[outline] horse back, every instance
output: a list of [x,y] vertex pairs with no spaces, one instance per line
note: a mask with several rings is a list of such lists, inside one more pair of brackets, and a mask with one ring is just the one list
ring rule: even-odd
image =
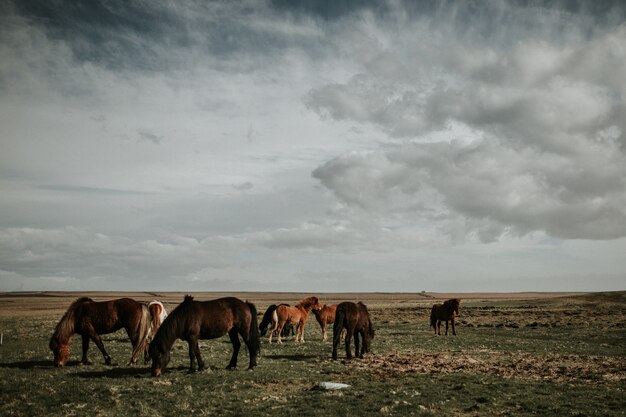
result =
[[79,333],[89,327],[93,328],[97,334],[105,334],[114,332],[124,327],[128,326],[132,327],[136,325],[141,318],[141,304],[138,302],[129,298],[122,298],[113,300],[98,302],[90,300],[83,303],[77,310],[77,316],[76,329]]
[[279,305],[276,310],[276,312],[279,322],[289,321],[293,323],[300,321],[302,315],[302,311],[298,308],[285,305]]
[[327,322],[325,323],[334,324],[337,306],[336,304],[334,305],[326,306],[321,310],[321,314],[319,315]]
[[227,297],[214,300],[194,302],[195,306],[192,316],[188,317],[191,333],[198,333],[201,339],[211,339],[221,337],[228,333],[231,329],[236,328],[248,332],[252,318],[250,309],[246,303],[234,297]]

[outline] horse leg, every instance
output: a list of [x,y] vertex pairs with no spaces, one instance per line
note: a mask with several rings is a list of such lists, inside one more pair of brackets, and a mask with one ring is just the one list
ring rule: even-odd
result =
[[446,330],[445,335],[448,336],[449,325],[449,321],[447,319],[446,322]]
[[[247,347],[249,355],[249,366],[248,370],[253,370],[257,365],[256,356],[257,354],[252,355],[254,354],[250,353],[256,350],[251,345],[252,341],[250,336],[243,330],[245,329],[240,329],[239,333],[243,339],[243,340]],[[251,323],[250,326],[254,326],[254,323]]]
[[305,342],[304,338],[305,326],[306,321],[301,321],[300,325],[301,329],[300,334],[300,342],[303,343]]
[[82,338],[82,354],[81,365],[88,365],[89,363],[87,355],[89,346],[89,336],[83,333]]
[[[135,349],[137,346],[139,342],[139,332],[137,331],[133,332],[130,327],[125,327],[125,329],[130,340],[133,348],[133,353],[135,353]],[[137,363],[137,359],[135,356],[131,356],[130,362],[129,365],[134,365]]]
[[194,372],[195,370],[195,362],[197,354],[196,355],[196,350],[198,347],[198,343],[197,338],[193,337],[189,337],[188,341],[189,351],[189,357],[190,361],[189,372]]
[[455,335],[456,337],[455,326],[454,319],[451,319],[452,332],[454,336]]
[[359,357],[362,358],[363,356],[361,352],[360,354],[360,336],[359,338],[360,332],[359,333],[358,331],[354,333],[355,354],[355,357]]
[[226,369],[232,369],[236,368],[238,355],[240,349],[241,343],[238,336],[238,332],[236,329],[232,329],[228,332],[230,340],[233,346],[233,354],[231,358],[230,362]]
[[[277,339],[279,344],[282,344],[282,341],[281,334],[286,322],[282,322],[281,324],[279,321],[277,329]],[[296,336],[297,338],[297,335]]]
[[[340,346],[342,330],[339,334],[338,334],[333,331],[333,343],[332,358],[333,360],[337,360],[337,350],[339,344]],[[337,324],[333,325],[336,326]]]
[[323,342],[327,342],[327,338],[326,323],[327,322],[323,321],[322,328],[323,338]]
[[96,345],[101,352],[105,360],[105,364],[107,365],[111,365],[111,358],[106,351],[100,336],[93,329],[89,329],[88,337],[92,339]]
[[354,330],[355,329],[348,329],[347,332],[345,340],[345,344],[346,354],[347,359],[351,359],[352,358],[351,349],[350,345]]
[[437,320],[436,325],[436,335],[439,336],[440,336],[441,324],[441,320]]

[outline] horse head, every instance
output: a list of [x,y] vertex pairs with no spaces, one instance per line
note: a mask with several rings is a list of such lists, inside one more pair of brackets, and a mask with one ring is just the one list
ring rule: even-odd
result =
[[160,346],[156,342],[155,344],[156,340],[153,340],[149,346],[149,354],[152,360],[151,373],[153,377],[158,377],[164,371],[168,364],[170,359],[170,351],[163,351]]
[[49,349],[53,352],[54,356],[54,366],[58,367],[62,367],[65,365],[70,354],[70,348],[69,343],[61,344],[57,338],[53,336],[49,344]]

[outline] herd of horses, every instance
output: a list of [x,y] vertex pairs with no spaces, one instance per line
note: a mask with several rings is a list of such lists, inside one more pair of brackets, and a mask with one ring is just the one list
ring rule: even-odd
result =
[[[71,338],[78,333],[82,338],[82,353],[81,364],[88,364],[88,352],[90,340],[94,342],[102,354],[107,365],[111,365],[111,358],[106,351],[100,335],[112,333],[123,328],[127,333],[133,348],[129,364],[134,366],[143,352],[145,363],[152,361],[151,372],[152,376],[160,376],[169,363],[171,348],[178,338],[189,344],[189,371],[202,370],[205,366],[199,350],[198,340],[218,338],[228,334],[234,351],[226,369],[235,369],[241,345],[240,336],[247,348],[249,359],[248,369],[253,369],[257,364],[257,357],[260,352],[260,338],[269,333],[268,341],[271,345],[274,334],[278,343],[282,344],[282,338],[295,333],[295,342],[304,343],[304,332],[307,319],[312,312],[321,326],[323,340],[327,341],[326,324],[333,324],[333,340],[332,359],[336,361],[338,348],[343,337],[345,341],[346,358],[352,359],[351,344],[354,339],[355,355],[361,358],[370,350],[371,341],[375,334],[367,307],[364,303],[343,302],[335,305],[321,304],[317,296],[306,297],[293,307],[286,304],[270,305],[264,314],[261,323],[257,323],[257,311],[254,304],[234,297],[226,297],[208,301],[197,301],[189,295],[168,315],[162,303],[155,300],[147,304],[128,298],[97,302],[87,297],[80,297],[72,303],[57,325],[48,345],[54,355],[54,366],[63,367],[69,358]],[[452,323],[452,334],[456,335],[454,320],[459,313],[460,298],[433,305],[429,322],[439,336],[441,324],[445,320],[448,336],[448,322]]]

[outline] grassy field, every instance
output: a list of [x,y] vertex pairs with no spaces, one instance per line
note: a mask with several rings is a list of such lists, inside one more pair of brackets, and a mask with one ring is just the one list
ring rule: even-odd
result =
[[[240,368],[231,372],[224,369],[232,351],[227,338],[201,342],[201,353],[210,369],[189,375],[187,345],[179,340],[174,346],[171,364],[161,378],[151,378],[148,366],[126,367],[132,349],[123,331],[102,338],[113,360],[113,366],[105,366],[99,352],[92,343],[90,355],[93,365],[79,366],[80,338],[73,339],[71,360],[66,368],[54,369],[47,343],[63,311],[77,295],[28,295],[0,294],[0,329],[5,335],[0,351],[0,416],[68,415],[85,416],[141,415],[152,416],[195,415],[313,416],[332,415],[481,415],[571,415],[626,416],[626,292],[555,297],[520,295],[505,297],[494,295],[468,296],[462,301],[457,337],[435,337],[428,324],[429,308],[438,296],[419,294],[372,295],[319,295],[322,301],[364,300],[369,306],[376,332],[372,353],[362,360],[344,360],[330,361],[332,344],[322,342],[320,328],[313,317],[307,322],[306,343],[297,345],[290,338],[283,346],[264,342],[256,371],[245,371],[245,350],[240,358]],[[273,301],[297,302],[296,294],[247,294],[261,313]],[[315,388],[321,380],[350,384],[348,389],[327,392]],[[169,295],[170,311],[182,297]],[[115,294],[94,294],[96,300],[115,298]],[[50,313],[41,308],[46,302],[51,304]]]

